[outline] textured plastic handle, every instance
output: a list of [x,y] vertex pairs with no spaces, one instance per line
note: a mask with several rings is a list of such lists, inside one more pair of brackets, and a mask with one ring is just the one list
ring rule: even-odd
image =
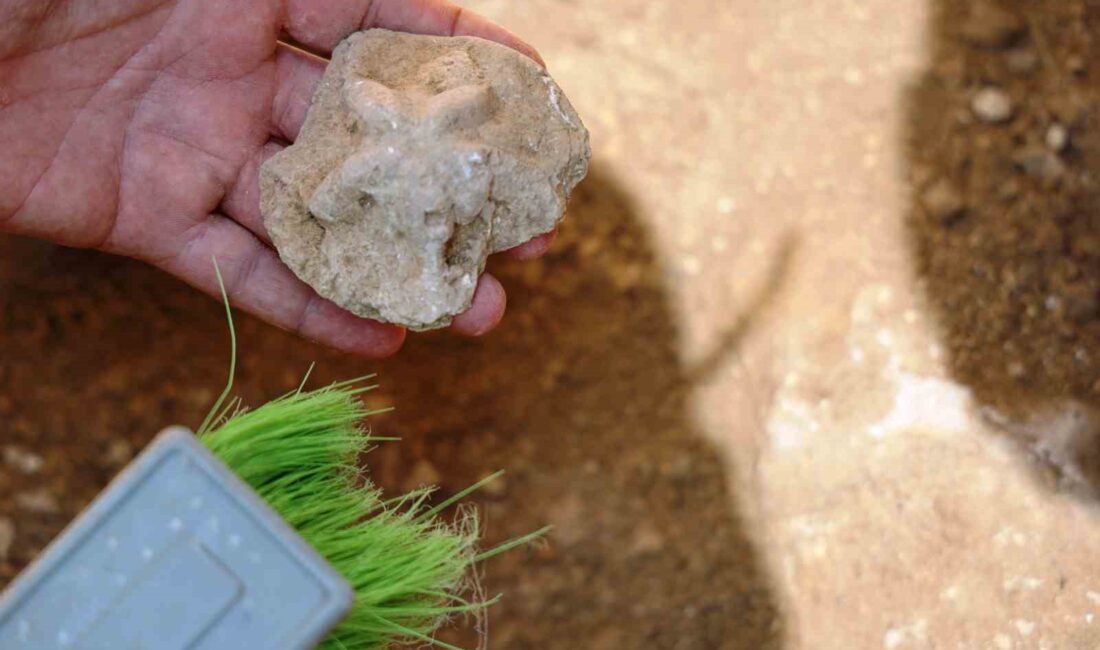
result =
[[162,432],[0,597],[0,648],[104,650],[118,648],[169,650],[191,648],[207,650],[238,648],[306,649],[317,645],[351,608],[355,596],[346,581],[260,498],[186,429],[172,428]]

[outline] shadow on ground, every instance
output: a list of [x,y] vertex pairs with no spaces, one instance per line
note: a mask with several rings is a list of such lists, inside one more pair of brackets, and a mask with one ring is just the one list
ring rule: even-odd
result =
[[916,262],[931,308],[938,318],[949,365],[956,378],[971,388],[995,423],[1017,435],[1058,474],[1053,478],[1100,487],[1100,246],[1100,72],[1096,35],[1100,33],[1100,4],[1094,0],[932,0],[929,36],[930,65],[908,98],[908,167],[915,192],[909,226]]
[[[373,405],[392,404],[398,410],[373,422],[376,434],[403,436],[403,443],[385,445],[368,459],[376,480],[391,489],[438,481],[445,496],[500,467],[508,476],[479,497],[490,543],[551,523],[555,528],[548,544],[494,559],[487,568],[486,590],[507,596],[491,615],[491,648],[780,648],[784,632],[768,577],[730,493],[733,469],[719,460],[687,410],[692,381],[679,358],[677,326],[651,241],[616,183],[597,166],[571,202],[571,217],[550,257],[535,263],[500,263],[494,270],[510,290],[509,314],[500,330],[475,342],[441,334],[413,337],[398,358],[379,364],[344,358],[243,317],[239,323],[241,351],[237,388],[247,402],[258,403],[294,387],[311,361],[317,361],[314,384],[380,370],[382,389],[368,397]],[[59,249],[24,240],[0,239],[0,437],[6,445],[42,454],[45,465],[32,475],[6,470],[0,480],[0,516],[15,522],[16,541],[0,567],[7,580],[73,516],[153,433],[167,424],[199,422],[223,382],[228,351],[223,317],[215,302],[142,265],[92,253]],[[52,498],[55,506],[29,511],[16,495],[40,491]],[[725,347],[731,348],[751,322],[750,314],[734,325]],[[444,638],[472,644],[471,636],[450,632]]]

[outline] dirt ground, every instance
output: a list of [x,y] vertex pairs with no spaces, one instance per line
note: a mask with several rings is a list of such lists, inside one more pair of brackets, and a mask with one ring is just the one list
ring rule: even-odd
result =
[[[1090,468],[1088,409],[1097,408],[1098,171],[1097,63],[1100,5],[1096,0],[951,1],[839,0],[603,2],[476,0],[467,3],[533,41],[592,132],[593,170],[577,191],[559,241],[544,261],[493,265],[509,292],[509,311],[499,331],[476,341],[439,334],[412,337],[399,357],[380,363],[344,358],[240,315],[238,390],[246,402],[259,403],[294,387],[312,361],[314,385],[378,371],[382,387],[367,400],[397,409],[371,423],[379,435],[403,437],[366,458],[374,479],[390,490],[436,481],[445,497],[497,468],[508,475],[478,496],[488,544],[552,523],[548,544],[494,559],[486,568],[486,591],[506,596],[490,616],[489,647],[513,649],[1087,649],[1100,647],[1100,507],[1059,480],[1069,461]],[[229,346],[220,305],[140,263],[0,237],[0,584],[14,576],[156,431],[169,424],[197,426],[223,384]],[[460,625],[442,638],[473,646]]]
[[[935,42],[929,72],[914,94],[910,117],[912,172],[919,207],[911,220],[920,271],[942,327],[954,374],[982,400],[1013,418],[1026,418],[1038,409],[1069,400],[1095,408],[1100,405],[1100,171],[1100,83],[1094,63],[1100,55],[1100,1],[1020,0],[1009,2],[942,2],[935,13],[936,30],[947,36]],[[983,95],[1003,98],[1008,115],[1000,121],[976,108]],[[1089,453],[1093,480],[1100,482],[1100,433]]]
[[[397,359],[380,365],[340,357],[244,317],[239,325],[240,355],[238,391],[254,404],[288,390],[315,359],[315,385],[380,369],[382,389],[369,395],[372,405],[395,405],[398,411],[371,422],[376,434],[403,437],[367,457],[374,479],[389,489],[439,482],[444,498],[499,467],[509,474],[479,497],[489,544],[552,523],[556,527],[551,545],[498,558],[487,569],[487,591],[510,594],[491,619],[495,648],[570,647],[769,648],[780,635],[770,585],[728,496],[725,472],[714,451],[696,434],[685,401],[692,382],[673,351],[677,329],[659,281],[652,244],[614,180],[597,166],[571,203],[572,220],[546,261],[495,268],[510,292],[509,318],[501,330],[480,341],[464,341],[445,335],[415,337]],[[5,304],[1,411],[5,448],[41,456],[41,467],[22,473],[13,459],[0,479],[0,515],[15,523],[16,539],[1,566],[5,580],[15,574],[161,426],[178,421],[196,426],[222,383],[228,354],[225,326],[216,304],[143,265],[92,253],[50,248],[31,241],[3,240]],[[470,634],[443,637],[473,645]]]

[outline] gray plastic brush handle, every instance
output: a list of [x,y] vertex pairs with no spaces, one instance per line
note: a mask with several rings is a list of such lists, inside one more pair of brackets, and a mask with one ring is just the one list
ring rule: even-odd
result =
[[124,470],[0,596],[0,648],[15,650],[150,650],[307,649],[317,645],[351,608],[355,596],[348,583],[253,491],[185,428],[166,429]]

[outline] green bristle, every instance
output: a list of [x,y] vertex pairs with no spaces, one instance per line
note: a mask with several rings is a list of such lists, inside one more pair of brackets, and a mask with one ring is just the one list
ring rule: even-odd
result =
[[358,468],[358,459],[373,441],[358,425],[368,413],[356,396],[357,388],[338,385],[307,392],[295,392],[248,412],[238,413],[201,437],[207,447],[241,477],[349,581],[356,593],[355,607],[321,647],[365,649],[384,648],[400,641],[422,643],[449,615],[474,612],[487,604],[462,599],[476,557],[477,521],[468,515],[452,526],[441,522],[426,507],[424,489],[387,503]]
[[428,507],[429,487],[386,501],[360,469],[360,456],[369,451],[375,441],[360,425],[370,414],[357,397],[374,386],[358,386],[365,378],[337,383],[317,390],[303,392],[304,380],[297,390],[249,412],[236,399],[226,401],[232,388],[236,351],[235,328],[219,270],[215,268],[225,304],[231,340],[232,360],[226,387],[199,430],[200,439],[348,580],[355,592],[354,608],[319,647],[334,650],[376,650],[399,644],[428,644],[459,650],[430,636],[442,623],[456,614],[477,614],[497,600],[465,600],[463,593],[477,593],[473,566],[481,560],[543,535],[544,529],[477,554],[478,522],[470,511],[461,511],[453,525],[440,520],[438,513],[484,484],[485,480],[434,507]]

